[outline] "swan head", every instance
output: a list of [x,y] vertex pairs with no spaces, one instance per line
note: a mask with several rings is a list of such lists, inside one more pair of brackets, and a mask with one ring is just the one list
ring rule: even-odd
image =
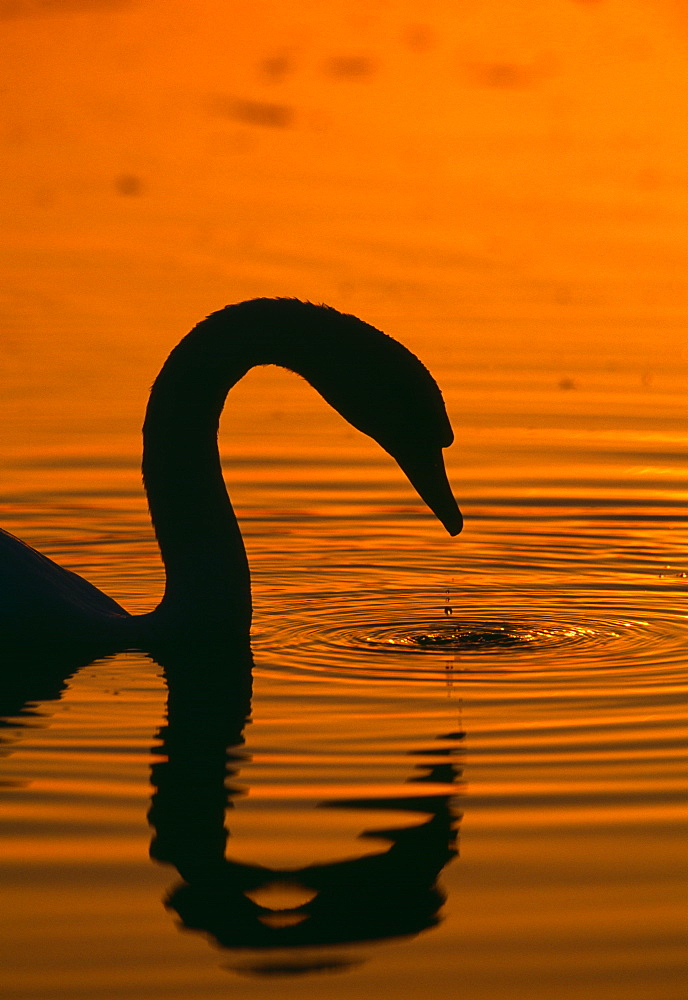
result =
[[329,307],[298,303],[303,311],[298,318],[301,337],[296,333],[292,344],[297,356],[285,365],[303,376],[349,423],[373,439],[394,458],[419,495],[452,536],[462,530],[462,516],[448,482],[442,451],[453,443],[454,437],[440,389],[430,373],[415,355],[396,340],[353,316],[342,314]]
[[[211,315],[185,337],[169,358],[181,361],[184,354],[193,352],[195,366],[202,365],[202,376],[191,380],[205,400],[208,396],[208,384],[215,384],[217,419],[228,390],[252,366],[274,364],[290,370],[306,379],[349,423],[373,439],[395,459],[415,489],[452,536],[462,529],[462,517],[448,482],[442,452],[453,443],[453,433],[440,390],[432,376],[416,356],[397,341],[354,316],[341,313],[330,307],[288,298],[260,298],[229,306]],[[205,349],[199,362],[196,340],[206,337],[213,350]],[[181,368],[186,388],[190,382],[187,362]],[[184,422],[189,421],[189,406],[184,407]]]

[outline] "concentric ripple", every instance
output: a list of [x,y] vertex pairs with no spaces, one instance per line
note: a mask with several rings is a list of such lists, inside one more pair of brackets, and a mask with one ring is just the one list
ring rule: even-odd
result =
[[[405,649],[444,653],[451,652],[469,652],[493,654],[505,649],[521,649],[533,643],[557,645],[568,640],[587,640],[599,638],[601,630],[571,626],[552,627],[548,628],[516,625],[473,623],[468,622],[459,626],[437,627],[432,630],[411,631],[407,634],[397,634],[395,629],[389,636],[384,628],[365,637],[364,641],[373,646],[398,647]],[[607,639],[620,638],[620,632],[608,630]]]
[[429,680],[434,676],[446,679],[447,669],[467,675],[524,674],[569,676],[613,673],[618,681],[652,683],[663,682],[685,664],[688,647],[688,619],[683,615],[629,613],[612,617],[597,611],[574,608],[564,615],[560,608],[537,607],[532,614],[506,606],[489,617],[468,607],[459,615],[427,615],[396,617],[388,611],[365,618],[359,608],[344,603],[321,620],[316,609],[283,614],[275,630],[261,630],[256,638],[255,653],[274,654],[291,669],[369,678],[393,676],[405,680]]

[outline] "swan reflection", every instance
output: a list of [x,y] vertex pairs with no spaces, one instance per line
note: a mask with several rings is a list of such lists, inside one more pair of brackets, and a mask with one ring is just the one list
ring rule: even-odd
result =
[[[318,804],[327,809],[402,811],[424,817],[417,825],[364,830],[360,836],[387,842],[386,850],[298,868],[279,868],[233,860],[226,812],[246,790],[238,776],[247,759],[243,730],[250,711],[250,657],[228,670],[226,660],[219,654],[214,667],[207,656],[192,664],[165,664],[169,693],[167,724],[160,730],[159,761],[152,767],[153,798],[148,820],[154,831],[150,856],[175,867],[184,881],[171,890],[165,902],[186,928],[207,933],[218,947],[230,950],[252,949],[258,953],[253,959],[240,958],[231,964],[239,970],[261,973],[315,970],[350,965],[351,957],[322,956],[322,948],[416,935],[436,925],[445,896],[437,881],[444,866],[455,856],[459,819],[454,798],[459,789],[462,731],[439,735],[440,745],[413,752],[433,759],[433,763],[416,763],[407,781],[408,795],[332,799]],[[188,676],[201,673],[218,681],[204,686],[207,698],[196,687],[189,691]],[[242,675],[244,680],[234,691],[226,678]],[[266,953],[281,952],[277,960]]]
[[[444,897],[436,882],[442,867],[454,856],[458,820],[449,791],[438,794],[437,783],[454,786],[461,772],[454,760],[461,734],[451,735],[438,763],[414,766],[405,796],[323,801],[322,808],[403,811],[425,817],[417,826],[364,831],[390,845],[382,852],[289,870],[242,863],[227,855],[226,811],[238,794],[237,776],[243,761],[243,731],[250,710],[252,661],[249,643],[252,609],[250,577],[242,536],[224,484],[217,440],[219,422],[228,392],[253,367],[272,363],[300,374],[351,425],[374,439],[397,463],[419,495],[452,536],[461,530],[462,518],[447,479],[442,452],[454,439],[440,390],[423,364],[401,344],[365,323],[326,307],[285,299],[260,299],[227,307],[203,320],[172,351],[152,386],[143,429],[143,480],[166,575],[164,598],[155,610],[135,616],[88,582],[0,529],[0,715],[15,716],[33,702],[59,698],[68,678],[88,662],[125,650],[143,650],[164,667],[169,692],[167,724],[161,732],[161,759],[152,769],[154,792],[149,818],[155,832],[150,855],[175,867],[183,880],[166,901],[186,927],[207,932],[223,949],[303,949],[417,934],[436,923]],[[295,904],[274,909],[265,902],[277,893],[290,895]],[[301,968],[315,968],[311,960],[302,959]]]

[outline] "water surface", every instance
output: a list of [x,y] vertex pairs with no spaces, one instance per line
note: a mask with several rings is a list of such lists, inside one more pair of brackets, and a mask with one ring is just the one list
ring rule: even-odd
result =
[[[299,295],[357,313],[417,350],[442,387],[458,440],[446,459],[467,524],[459,539],[447,538],[388,457],[338,418],[297,378],[275,370],[255,371],[232,393],[220,433],[226,479],[244,531],[254,581],[253,692],[249,710],[245,688],[168,691],[161,666],[135,650],[97,661],[39,692],[21,714],[4,714],[0,841],[3,986],[11,1000],[169,1000],[173,997],[460,997],[466,1000],[678,1000],[685,990],[685,672],[688,633],[685,292],[685,54],[673,5],[570,4],[522,15],[498,2],[460,12],[441,3],[430,13],[411,3],[383,13],[305,10],[299,23],[271,5],[231,25],[211,2],[205,21],[156,4],[24,5],[1,11],[16,74],[14,115],[4,135],[9,212],[1,253],[9,278],[1,322],[0,505],[3,526],[88,578],[136,613],[152,608],[162,595],[162,574],[139,480],[139,430],[148,387],[170,347],[205,313],[250,295]],[[18,73],[34,57],[36,74]]]
[[[439,992],[450,978],[467,994],[598,996],[678,996],[682,953],[685,777],[685,488],[676,444],[681,430],[615,427],[615,412],[626,412],[626,394],[610,392],[587,404],[590,427],[571,432],[556,419],[532,429],[521,426],[517,391],[500,389],[501,372],[491,375],[490,404],[511,414],[491,427],[462,429],[451,474],[469,522],[463,537],[450,541],[418,503],[391,462],[368,447],[359,452],[344,425],[323,427],[321,404],[295,379],[263,371],[237,400],[236,423],[265,401],[266,385],[283,394],[279,420],[264,419],[271,438],[259,448],[248,432],[227,444],[226,475],[240,512],[253,569],[256,602],[254,693],[249,724],[233,702],[214,733],[209,704],[165,728],[165,687],[157,664],[134,652],[94,663],[72,676],[59,700],[42,701],[3,729],[7,750],[3,810],[3,910],[13,997],[42,996],[48,976],[55,996],[224,995],[229,972],[250,977],[241,989],[260,997],[276,975],[285,996],[304,988],[293,972],[337,971],[317,988],[337,997],[357,988],[411,996],[428,979]],[[9,526],[85,573],[135,610],[151,605],[161,579],[136,480],[136,455],[122,454],[110,463],[61,460],[49,490],[26,486],[42,462],[9,468],[17,493],[5,492]],[[532,404],[561,413],[576,390],[561,390],[554,368]],[[474,375],[478,389],[461,386],[461,409],[485,421],[485,376]],[[451,407],[460,378],[439,372]],[[671,412],[671,394],[655,395],[657,420]],[[228,743],[228,813],[221,802]],[[159,864],[147,858],[151,835]]]

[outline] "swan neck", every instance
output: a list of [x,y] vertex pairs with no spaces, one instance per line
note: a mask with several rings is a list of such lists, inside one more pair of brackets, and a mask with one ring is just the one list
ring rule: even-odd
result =
[[[451,442],[452,433],[438,386],[416,357],[391,338],[356,319],[323,306],[286,299],[258,299],[227,307],[201,321],[173,350],[153,385],[144,425],[143,475],[153,522],[167,574],[165,597],[156,614],[168,617],[172,628],[177,620],[214,621],[248,636],[251,614],[249,570],[241,534],[223,480],[217,438],[220,417],[228,392],[253,366],[272,364],[297,372],[354,427],[372,437],[406,469],[420,494],[454,534],[460,527],[458,510],[449,489],[441,460],[424,461],[429,447],[434,455]],[[419,392],[424,402],[409,412],[403,401],[415,399]]]
[[143,478],[152,520],[166,572],[165,595],[153,618],[165,632],[212,627],[221,632],[247,636],[251,619],[250,577],[242,535],[224,483],[217,439],[220,416],[227,393],[251,366],[236,357],[233,364],[218,365],[211,346],[201,338],[188,343],[186,337],[169,357],[152,388],[143,430]]

